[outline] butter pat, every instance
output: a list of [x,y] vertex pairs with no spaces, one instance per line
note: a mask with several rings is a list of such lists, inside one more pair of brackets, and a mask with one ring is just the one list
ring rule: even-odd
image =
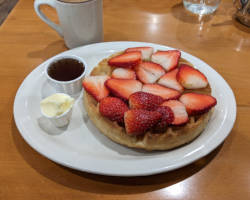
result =
[[68,95],[66,94],[60,93],[56,93],[42,100],[40,103],[41,110],[43,114],[49,117],[54,117],[59,116],[71,109],[74,103],[74,99]]

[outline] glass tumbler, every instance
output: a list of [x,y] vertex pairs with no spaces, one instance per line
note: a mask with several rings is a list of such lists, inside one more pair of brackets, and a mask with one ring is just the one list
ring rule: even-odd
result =
[[189,11],[195,14],[201,15],[212,14],[218,7],[221,1],[222,0],[183,0],[184,7]]

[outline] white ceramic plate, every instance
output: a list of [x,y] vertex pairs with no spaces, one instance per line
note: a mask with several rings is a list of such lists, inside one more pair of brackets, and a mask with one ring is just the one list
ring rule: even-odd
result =
[[[179,148],[169,151],[147,152],[131,149],[120,145],[113,142],[101,134],[90,121],[82,105],[82,97],[79,98],[74,106],[72,118],[68,127],[64,129],[60,129],[56,128],[41,117],[39,104],[42,98],[53,92],[46,79],[44,70],[50,59],[40,65],[31,72],[25,79],[18,90],[15,98],[14,107],[14,115],[16,124],[21,134],[27,143],[42,155],[62,165],[75,169],[87,172],[105,175],[122,176],[139,176],[155,174],[172,170],[182,167],[206,155],[223,142],[230,132],[234,124],[236,115],[236,104],[234,95],[231,89],[224,79],[214,70],[208,65],[199,59],[185,52],[181,52],[183,58],[190,62],[207,76],[212,88],[212,95],[216,98],[218,103],[207,127],[199,137],[189,144]],[[129,47],[140,46],[151,46],[155,49],[164,50],[172,49],[173,48],[155,44],[139,42],[108,42],[89,45],[70,50],[62,53],[65,55],[74,55],[81,56],[88,63],[87,74],[103,59],[114,53],[125,49]]]

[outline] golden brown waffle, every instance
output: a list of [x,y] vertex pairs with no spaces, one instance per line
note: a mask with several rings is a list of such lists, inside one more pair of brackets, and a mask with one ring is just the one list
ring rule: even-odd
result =
[[[90,95],[86,92],[84,92],[83,100],[85,108],[87,112],[89,117],[94,124],[100,131],[102,133],[115,142],[129,147],[145,149],[146,150],[167,150],[175,148],[190,142],[196,138],[203,131],[207,124],[210,118],[212,113],[212,109],[207,113],[194,117],[190,117],[189,122],[182,126],[174,126],[168,127],[164,133],[152,133],[149,131],[143,135],[137,136],[132,136],[127,134],[124,128],[120,126],[116,123],[102,116],[99,112],[98,106],[98,102]],[[101,61],[92,71],[90,75],[107,75],[111,76],[111,74],[114,68],[109,66],[107,62],[110,57],[109,57]],[[209,85],[207,87],[202,89],[190,90],[186,90],[183,92],[194,92],[206,94],[211,94],[211,89]],[[183,63],[192,64],[183,59],[180,59],[180,64]],[[111,55],[111,57],[115,56],[118,54]]]

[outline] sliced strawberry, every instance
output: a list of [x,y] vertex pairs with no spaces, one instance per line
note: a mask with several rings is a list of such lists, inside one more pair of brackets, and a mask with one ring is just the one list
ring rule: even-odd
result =
[[99,111],[102,116],[106,117],[110,120],[112,121],[116,121],[120,124],[123,124],[124,120],[124,113],[128,110],[129,110],[127,105],[120,99],[115,97],[106,97],[101,100],[99,104]]
[[113,57],[107,61],[110,66],[118,67],[129,68],[131,68],[138,65],[141,61],[141,52],[137,51],[133,51],[135,52],[126,52],[120,55]]
[[162,114],[162,118],[161,119],[155,126],[153,131],[156,132],[165,132],[169,124],[170,125],[174,120],[174,114],[172,110],[167,106],[158,106],[158,108],[154,111],[156,111]]
[[179,70],[177,69],[175,69],[173,70],[169,72],[168,72],[158,80],[158,84],[163,85],[163,86],[177,90],[181,92],[183,92],[184,89],[182,85],[177,81],[176,76]]
[[113,70],[111,77],[111,78],[124,79],[136,79],[136,75],[134,71],[130,69],[122,68],[115,68],[117,69]]
[[105,84],[109,90],[110,90],[112,94],[123,99],[127,100],[131,94],[135,93],[136,92],[141,91],[142,87],[142,83],[141,82],[137,80],[123,79],[110,79],[106,81]]
[[188,122],[189,118],[188,120],[188,114],[184,105],[184,104],[177,100],[170,100],[165,102],[164,103],[160,105],[162,106],[166,106],[170,107],[174,114],[174,121],[171,123],[174,125],[182,125]]
[[177,74],[177,79],[185,88],[189,89],[193,89],[204,88],[207,86],[208,82],[206,76],[198,70],[190,66],[185,64],[181,64],[179,70],[179,71]]
[[98,101],[99,101],[103,98],[107,97],[109,95],[109,91],[104,84],[106,80],[108,80],[110,77],[106,75],[101,75],[99,76],[89,76],[84,79],[82,84],[85,90],[91,95]]
[[158,96],[149,93],[141,92],[142,91],[134,93],[129,97],[129,104],[130,108],[135,109],[140,109],[151,110],[151,111],[155,110],[158,106],[159,105],[164,101],[162,97]]
[[185,106],[189,115],[193,115],[200,114],[208,112],[211,108],[217,104],[217,102],[215,98],[209,95],[194,93],[185,93],[187,94],[183,94],[180,98],[180,100]]
[[127,134],[134,135],[139,135],[144,133],[151,128],[160,120],[162,116],[163,115],[158,112],[154,111],[149,111],[141,109],[132,109],[125,112],[124,117],[125,127]]
[[177,67],[178,65],[179,60],[181,55],[181,52],[177,50],[170,50],[166,51],[159,51],[155,52],[152,56],[152,61],[161,65],[167,71],[169,71]]
[[139,80],[144,83],[154,83],[156,80],[155,76],[152,74],[148,72],[142,68],[137,66],[136,68],[135,66],[135,69],[136,75]]
[[151,62],[142,62],[135,68],[136,74],[137,76],[140,81],[144,83],[155,83],[161,76],[165,74],[165,70],[163,69],[161,65]]
[[145,92],[160,96],[165,100],[174,99],[178,99],[180,97],[181,93],[179,91],[169,88],[162,86],[158,84],[144,84],[142,88],[142,91]]
[[125,50],[125,52],[129,52],[140,51],[142,54],[142,59],[145,60],[150,60],[153,53],[153,48],[151,47],[135,47],[133,48],[129,48]]

